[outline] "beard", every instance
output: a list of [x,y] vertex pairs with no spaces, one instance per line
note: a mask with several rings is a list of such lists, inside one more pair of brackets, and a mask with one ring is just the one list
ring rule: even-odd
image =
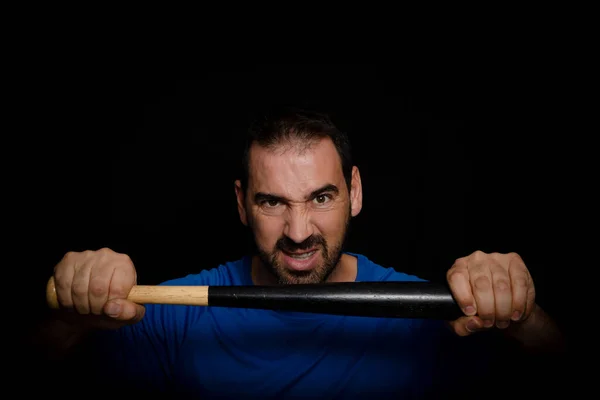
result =
[[[263,265],[269,271],[277,278],[279,284],[313,284],[326,282],[329,277],[336,267],[341,259],[346,241],[350,223],[350,214],[348,213],[341,237],[338,243],[331,245],[320,235],[312,235],[299,244],[295,242],[286,236],[280,237],[271,251],[261,248],[254,242],[255,249]],[[290,270],[280,263],[279,259],[282,252],[294,252],[308,249],[316,249],[320,252],[322,260],[313,269],[306,271],[298,271]]]

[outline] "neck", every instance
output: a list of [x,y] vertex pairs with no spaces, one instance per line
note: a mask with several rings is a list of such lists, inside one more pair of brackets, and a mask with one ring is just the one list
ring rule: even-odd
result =
[[[342,254],[340,260],[325,282],[353,282],[356,280],[358,269],[358,262],[357,258],[348,254]],[[266,285],[270,286],[279,284],[277,277],[264,265],[258,256],[254,256],[252,260],[252,269],[251,274],[254,285]]]

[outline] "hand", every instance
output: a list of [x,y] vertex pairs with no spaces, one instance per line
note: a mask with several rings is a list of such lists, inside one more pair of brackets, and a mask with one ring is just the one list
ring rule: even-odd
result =
[[117,253],[107,248],[96,251],[68,252],[54,268],[54,276],[57,299],[61,309],[69,311],[65,315],[67,322],[78,322],[89,328],[117,328],[125,324],[135,323],[143,319],[145,308],[126,299],[131,289],[136,283],[136,271],[130,258],[124,254]]
[[447,280],[453,295],[458,304],[466,315],[449,323],[454,331],[462,337],[478,331],[495,327],[505,329],[512,323],[524,321],[531,315],[535,306],[535,290],[532,278],[525,264],[519,255],[515,253],[502,254],[498,253],[487,254],[478,250],[466,257],[457,259],[447,273]]

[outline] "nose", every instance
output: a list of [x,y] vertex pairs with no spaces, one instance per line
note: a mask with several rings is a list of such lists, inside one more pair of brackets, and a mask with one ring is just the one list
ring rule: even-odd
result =
[[288,218],[287,216],[284,232],[285,235],[296,243],[302,243],[314,233],[314,229],[311,221],[309,212],[305,210],[292,209],[288,213]]

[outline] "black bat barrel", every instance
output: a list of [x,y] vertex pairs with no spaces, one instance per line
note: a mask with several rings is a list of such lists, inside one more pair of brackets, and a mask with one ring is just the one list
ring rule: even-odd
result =
[[272,286],[208,286],[208,306],[261,309],[354,316],[401,318],[417,318],[453,320],[463,315],[446,284],[430,282],[350,282],[346,283],[296,284]]

